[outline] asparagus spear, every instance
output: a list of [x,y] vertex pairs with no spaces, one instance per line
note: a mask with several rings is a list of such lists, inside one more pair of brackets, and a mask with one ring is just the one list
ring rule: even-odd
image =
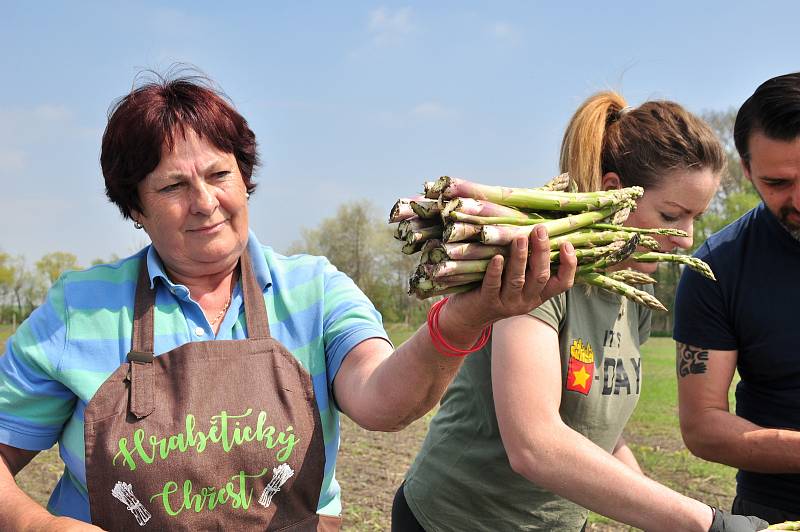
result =
[[654,284],[658,281],[644,273],[629,269],[627,270],[621,270],[613,272],[607,274],[608,277],[615,280],[629,284]]
[[413,198],[399,198],[390,211],[389,219],[389,223],[395,223],[415,216],[415,214],[411,208],[410,204],[411,200],[424,199],[420,196]]
[[623,231],[636,232],[641,234],[669,236],[686,237],[690,236],[686,232],[678,229],[670,228],[643,228],[623,226],[605,223],[597,223],[590,226],[590,229],[594,229],[618,231]]
[[539,224],[547,220],[543,217],[538,215],[534,215],[522,217],[514,216],[484,216],[474,215],[458,211],[450,211],[447,216],[451,220],[479,225],[511,225],[526,226]]
[[576,248],[583,247],[590,247],[604,246],[618,240],[627,240],[631,237],[632,233],[625,231],[594,231],[587,229],[583,229],[558,236],[550,238],[550,249],[555,250],[559,249],[562,243],[568,241]]
[[411,230],[406,233],[405,238],[406,242],[412,244],[418,242],[423,242],[428,240],[441,238],[443,233],[443,228],[440,224],[427,227],[422,227],[416,230]]
[[478,240],[481,234],[481,226],[459,222],[448,224],[445,227],[442,238],[443,242],[453,242],[474,241]]
[[[556,236],[571,232],[581,228],[589,226],[606,218],[624,206],[624,203],[617,203],[599,210],[585,212],[554,220],[549,220],[538,222],[548,230],[549,237]],[[496,245],[508,245],[516,236],[529,236],[533,226],[491,225],[481,226],[480,241],[485,244]]]
[[457,276],[445,277],[437,279],[430,279],[426,277],[418,275],[413,276],[410,280],[410,291],[414,291],[418,289],[426,291],[431,290],[440,290],[446,288],[479,282],[483,279],[483,274],[461,274]]
[[580,212],[599,209],[620,203],[628,199],[635,199],[642,196],[644,190],[640,187],[631,187],[607,191],[578,193],[570,193],[524,188],[516,188],[484,185],[446,176],[439,178],[434,186],[429,190],[428,195],[437,194],[446,199],[464,197],[485,200],[501,205],[509,206],[532,210],[550,210],[570,212]]
[[709,265],[700,259],[691,256],[674,254],[651,252],[634,254],[632,258],[638,262],[673,262],[683,264],[712,280],[716,280],[712,270]]
[[442,209],[440,204],[437,200],[423,199],[419,199],[410,201],[410,207],[415,214],[421,218],[437,218],[440,214]]
[[[593,263],[597,260],[608,255],[618,252],[625,246],[626,242],[621,240],[619,240],[604,246],[588,248],[575,248],[575,254],[579,264],[584,264]],[[550,254],[550,262],[557,265],[559,261],[560,251],[558,250],[553,250]]]
[[441,213],[442,218],[446,220],[450,219],[458,221],[456,217],[450,217],[451,213],[457,212],[469,215],[489,217],[490,216],[497,216],[506,217],[512,219],[520,219],[525,220],[530,218],[543,219],[542,215],[525,213],[515,208],[496,204],[485,200],[478,200],[471,198],[455,198],[447,202]]
[[445,287],[440,287],[434,283],[428,285],[426,281],[421,287],[415,287],[409,290],[409,295],[415,295],[419,299],[426,299],[432,297],[465,292],[480,287],[482,283],[478,282],[470,283],[462,285]]
[[448,260],[466,260],[487,259],[497,255],[508,256],[508,246],[490,246],[475,242],[467,243],[445,243],[435,240],[429,240],[422,250],[421,263],[436,263]]
[[576,281],[586,284],[597,286],[606,290],[620,294],[636,302],[652,309],[664,311],[668,310],[655,297],[650,294],[604,275],[594,272],[585,271],[576,274]]
[[603,256],[592,264],[581,266],[578,271],[596,271],[608,268],[623,261],[632,255],[635,250],[639,240],[639,234],[633,233],[631,237],[626,241],[616,250]]
[[651,236],[644,234],[640,234],[640,238],[639,243],[640,246],[645,247],[651,250],[656,251],[660,249],[660,245],[657,240]]
[[420,251],[426,241],[420,240],[413,242],[407,242],[402,246],[401,250],[404,254],[411,255],[416,253]]
[[418,274],[431,279],[448,278],[455,275],[466,274],[480,274],[481,279],[486,270],[491,259],[481,259],[479,260],[468,260],[446,261],[433,264],[423,264],[418,267]]
[[400,221],[398,224],[394,236],[397,239],[402,240],[406,240],[409,233],[421,230],[427,228],[437,226],[441,229],[441,225],[438,219],[424,219],[417,217],[413,217]]
[[568,173],[562,173],[549,181],[539,189],[541,190],[560,191],[569,191],[571,183],[571,181]]

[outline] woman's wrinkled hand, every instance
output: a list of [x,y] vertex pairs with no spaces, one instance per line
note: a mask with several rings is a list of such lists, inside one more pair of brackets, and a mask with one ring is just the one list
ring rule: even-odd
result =
[[489,324],[508,317],[526,314],[550,298],[565,291],[573,286],[577,263],[573,247],[570,243],[563,243],[560,249],[559,264],[556,275],[551,275],[550,264],[550,246],[546,229],[542,226],[536,226],[528,238],[518,237],[511,245],[510,255],[507,260],[498,255],[491,260],[480,288],[469,292],[451,296],[447,306],[465,327],[479,330]]

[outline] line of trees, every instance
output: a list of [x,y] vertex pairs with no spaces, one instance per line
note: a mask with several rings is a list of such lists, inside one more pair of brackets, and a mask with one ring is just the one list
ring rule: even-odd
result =
[[46,254],[39,259],[32,269],[28,266],[23,256],[12,256],[6,253],[0,252],[0,323],[18,323],[30,314],[36,307],[42,303],[47,290],[58,278],[61,273],[66,270],[80,268],[76,256],[70,253],[58,251]]
[[376,306],[386,322],[421,323],[427,312],[428,304],[407,295],[408,278],[418,262],[418,257],[405,255],[400,252],[400,244],[392,237],[393,229],[387,222],[388,207],[381,211],[369,200],[359,200],[340,205],[335,216],[325,219],[315,228],[302,230],[301,239],[290,246],[288,253],[306,253],[325,256],[341,271],[345,273],[354,281]]
[[[23,320],[37,307],[42,304],[48,290],[56,281],[62,273],[68,270],[77,270],[82,268],[74,254],[68,252],[58,251],[45,254],[30,267],[24,256],[20,255],[13,256],[0,250],[0,324],[18,324]],[[112,254],[109,259],[96,259],[92,261],[92,265],[120,260],[116,254]]]

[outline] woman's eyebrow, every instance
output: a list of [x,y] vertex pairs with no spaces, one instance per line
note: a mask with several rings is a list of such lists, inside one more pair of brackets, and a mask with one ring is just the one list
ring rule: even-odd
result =
[[672,201],[666,201],[667,204],[677,207],[682,210],[687,214],[692,212],[691,210],[680,204],[676,202]]

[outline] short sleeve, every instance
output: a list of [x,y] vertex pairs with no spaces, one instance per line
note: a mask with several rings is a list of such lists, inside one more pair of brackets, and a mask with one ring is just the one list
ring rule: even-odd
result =
[[[727,312],[720,283],[709,279],[688,268],[684,268],[676,292],[673,338],[678,342],[709,349],[732,350],[737,348],[736,337]],[[710,257],[709,246],[705,244],[695,256],[707,261],[714,270],[714,265]]]
[[57,440],[64,424],[70,418],[75,406],[77,396],[59,380],[59,363],[65,348],[67,325],[67,315],[62,281],[58,281],[49,292],[45,303],[34,311],[8,340],[5,352],[0,358],[0,443],[26,450],[42,450],[50,448]]
[[331,388],[335,377],[345,357],[357,345],[368,338],[381,338],[391,343],[383,326],[381,316],[367,297],[347,275],[339,271],[325,259],[324,275],[323,338],[325,347],[328,383]]
[[543,303],[538,307],[529,312],[530,315],[538,319],[551,326],[556,332],[560,332],[561,327],[566,311],[566,293],[562,293],[551,298]]

